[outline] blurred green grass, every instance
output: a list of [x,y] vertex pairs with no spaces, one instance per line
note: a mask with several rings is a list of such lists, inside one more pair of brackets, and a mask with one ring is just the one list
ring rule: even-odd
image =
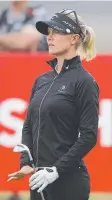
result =
[[[112,193],[91,193],[90,198],[89,200],[112,200]],[[12,194],[13,193],[8,192],[4,193],[0,192],[0,200],[8,200],[9,198]],[[24,192],[24,193],[21,192],[19,193],[21,198],[23,199],[21,200],[29,200],[29,193],[28,192]]]

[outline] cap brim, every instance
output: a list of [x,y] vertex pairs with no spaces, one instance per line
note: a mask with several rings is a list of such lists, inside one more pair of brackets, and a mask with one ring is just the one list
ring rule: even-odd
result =
[[36,24],[36,28],[41,34],[48,35],[48,27],[50,27],[58,31],[59,32],[63,32],[64,33],[65,32],[66,34],[66,27],[62,24],[58,22],[52,20],[50,21],[38,21]]

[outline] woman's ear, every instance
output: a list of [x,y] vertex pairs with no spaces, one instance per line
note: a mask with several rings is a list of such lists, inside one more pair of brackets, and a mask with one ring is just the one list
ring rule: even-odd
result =
[[73,34],[71,38],[71,44],[73,44],[73,45],[77,43],[80,39],[80,35],[78,34]]

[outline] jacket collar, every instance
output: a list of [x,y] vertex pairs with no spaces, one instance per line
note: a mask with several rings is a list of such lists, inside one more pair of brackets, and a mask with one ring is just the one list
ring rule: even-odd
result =
[[[62,68],[62,71],[68,70],[74,67],[79,63],[81,63],[80,56],[76,56],[68,60],[66,59],[64,60]],[[55,71],[55,68],[57,64],[57,58],[54,58],[54,59],[46,61]]]

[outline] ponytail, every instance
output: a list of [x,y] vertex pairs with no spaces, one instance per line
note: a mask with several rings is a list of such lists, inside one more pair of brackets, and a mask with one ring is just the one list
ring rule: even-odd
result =
[[[76,46],[77,52],[77,53],[80,57],[82,59],[86,59],[84,60],[89,61],[93,59],[94,57],[95,59],[96,54],[95,41],[96,39],[94,31],[92,27],[88,26],[87,25],[84,20],[83,20],[81,16],[77,15],[79,23],[81,30],[84,35],[83,41],[81,38],[80,40],[77,44]],[[76,16],[75,18],[74,13],[69,13],[71,14],[66,15],[70,18],[76,23]],[[63,13],[64,15],[64,12]]]
[[81,52],[79,53],[82,59],[86,59],[84,60],[89,61],[93,59],[96,55],[95,40],[95,34],[92,28],[88,26],[86,26],[86,31],[84,41],[82,41],[81,46],[78,48],[81,48]]

